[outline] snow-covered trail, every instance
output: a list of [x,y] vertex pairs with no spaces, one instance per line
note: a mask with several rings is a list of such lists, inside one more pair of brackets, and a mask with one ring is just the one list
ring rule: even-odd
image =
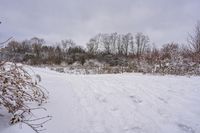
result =
[[129,74],[127,75],[106,75],[86,76],[70,77],[71,82],[77,83],[79,84],[74,84],[74,88],[73,88],[80,99],[80,102],[84,107],[89,114],[90,118],[90,122],[91,132],[98,133],[146,133],[167,133],[171,132],[176,133],[181,132],[179,133],[185,132],[189,133],[200,132],[200,90],[200,86],[199,79],[182,77],[166,76],[168,77],[156,76],[149,76]]
[[[41,75],[42,79],[42,85],[49,90],[50,94],[49,101],[46,106],[48,113],[52,115],[53,119],[46,125],[47,130],[43,133],[123,133],[200,133],[200,77],[191,77],[191,78],[180,76],[154,76],[138,74],[127,74],[105,75],[71,75],[58,73],[47,69],[38,68],[34,68],[35,72]],[[12,131],[27,133],[27,128],[20,130],[16,127],[12,127]],[[7,130],[0,131],[1,133],[12,133]]]
[[70,82],[67,79],[69,78],[58,74],[40,73],[44,82],[43,80],[42,85],[46,87],[50,93],[49,102],[47,105],[48,113],[53,116],[53,117],[52,121],[48,122],[48,124],[46,128],[49,129],[45,132],[50,133],[78,133],[82,132],[84,133],[88,132],[86,125],[87,125],[87,122],[85,118],[85,113],[82,108],[80,103],[79,103],[77,95],[75,94]]

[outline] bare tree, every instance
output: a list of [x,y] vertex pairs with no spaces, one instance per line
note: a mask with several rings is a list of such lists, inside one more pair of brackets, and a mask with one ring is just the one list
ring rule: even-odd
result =
[[174,61],[175,60],[178,58],[180,50],[179,49],[179,45],[175,43],[170,43],[163,45],[163,47],[161,49],[162,59],[166,59],[166,58]]
[[196,25],[195,30],[193,36],[191,33],[189,36],[188,40],[189,46],[191,51],[196,53],[200,53],[200,21],[198,21]]
[[112,45],[111,39],[109,34],[103,34],[102,36],[102,40],[105,51],[105,53],[110,54],[111,52],[111,43]]
[[123,45],[122,43],[123,47],[123,51],[124,49],[123,53],[126,57],[127,56],[129,52],[131,44],[133,47],[133,37],[131,33],[127,33],[129,34],[123,35],[122,41]]
[[101,34],[99,34],[93,38],[91,38],[87,44],[85,45],[87,45],[87,49],[90,54],[96,54],[98,50],[101,36]]
[[67,40],[62,40],[61,43],[62,47],[65,52],[67,52],[70,47],[75,47],[76,45],[76,44],[73,40],[69,39],[65,39]]
[[135,36],[135,41],[136,45],[137,49],[136,47],[137,51],[136,49],[136,55],[139,57],[144,53],[145,49],[147,46],[149,42],[149,37],[141,33],[137,33]]
[[118,55],[122,55],[123,53],[123,44],[122,46],[123,42],[122,44],[123,38],[123,36],[122,35],[118,35],[117,42],[117,51]]
[[14,53],[18,52],[20,43],[16,41],[10,41],[7,46],[8,51],[10,52],[14,52]]
[[111,49],[111,53],[116,54],[117,52],[117,41],[118,35],[115,31],[115,33],[112,33],[110,36]]

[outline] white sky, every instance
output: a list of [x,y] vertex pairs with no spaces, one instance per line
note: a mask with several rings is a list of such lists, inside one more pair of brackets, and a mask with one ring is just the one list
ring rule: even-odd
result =
[[17,40],[21,40],[28,39],[35,36],[43,38],[48,42],[58,42],[64,39],[73,39],[78,45],[85,45],[91,37],[95,36],[98,33],[113,33],[111,32],[125,33],[132,32],[130,33],[142,32],[150,37],[151,42],[160,45],[170,42],[186,43],[187,34],[193,30],[197,20],[200,20],[200,0],[0,0],[0,20],[2,23],[0,26],[0,41],[12,36]]

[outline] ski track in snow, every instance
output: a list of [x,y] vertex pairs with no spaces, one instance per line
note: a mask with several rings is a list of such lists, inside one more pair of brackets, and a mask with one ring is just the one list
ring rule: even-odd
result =
[[[200,77],[170,76],[162,76],[135,74],[127,74],[83,75],[71,75],[59,73],[42,68],[33,68],[35,72],[41,75],[42,79],[41,85],[48,89],[50,93],[49,102],[45,105],[47,109],[48,114],[52,115],[53,119],[44,126],[48,129],[42,132],[46,133],[121,133],[200,133]],[[8,127],[8,125],[1,125],[5,122],[6,116],[0,116],[3,121],[0,122],[0,133],[25,133],[30,132],[30,129],[24,125],[22,129],[19,125]]]

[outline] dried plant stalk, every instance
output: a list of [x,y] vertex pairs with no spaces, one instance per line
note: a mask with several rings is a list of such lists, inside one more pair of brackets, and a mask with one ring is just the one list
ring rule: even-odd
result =
[[[36,109],[42,109],[47,110],[41,106],[42,104],[46,102],[47,98],[47,93],[48,93],[45,89],[38,85],[37,86],[37,82],[33,81],[30,75],[24,70],[22,66],[14,64],[15,63],[2,62],[1,60],[0,65],[0,106],[6,109],[13,116],[10,121],[10,124],[14,124],[20,122],[22,122],[26,124],[31,127],[34,131],[39,132],[43,126],[44,123],[51,119],[51,116],[48,116],[40,118],[31,119],[33,115],[32,111]],[[37,122],[35,121],[40,120],[39,124],[34,124],[31,122]],[[36,108],[32,108],[33,104],[37,104]],[[28,120],[27,116],[30,116]]]

